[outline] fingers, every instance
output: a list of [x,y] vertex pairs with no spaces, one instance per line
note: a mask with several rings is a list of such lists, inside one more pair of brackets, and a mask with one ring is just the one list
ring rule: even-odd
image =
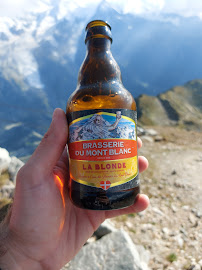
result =
[[141,173],[148,168],[149,164],[147,159],[143,156],[139,156],[138,158],[139,168],[139,173]]
[[[149,165],[148,160],[143,156],[139,156],[138,159],[139,167],[139,171],[140,173],[147,169]],[[142,141],[138,136],[137,141],[138,145],[138,149],[140,149],[142,146]]]
[[118,210],[106,211],[106,218],[110,218],[115,217],[121,215],[127,214],[140,212],[146,209],[149,205],[149,200],[148,196],[143,194],[139,194],[134,204],[131,206],[127,208]]
[[35,165],[34,166],[34,167],[41,171],[46,172],[51,172],[58,160],[62,154],[65,147],[67,141],[68,131],[67,123],[66,118],[64,111],[60,109],[56,109],[53,114],[52,121],[50,126],[47,132],[41,142],[28,162]]
[[137,138],[138,148],[140,148],[142,147],[142,141],[139,137]]

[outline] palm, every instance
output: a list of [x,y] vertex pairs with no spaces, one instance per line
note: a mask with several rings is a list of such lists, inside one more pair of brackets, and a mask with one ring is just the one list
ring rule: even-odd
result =
[[[94,231],[105,218],[105,212],[99,212],[83,210],[76,207],[72,204],[67,194],[64,193],[63,185],[54,174],[50,175],[46,181],[39,181],[42,183],[25,190],[21,185],[21,181],[18,180],[23,172],[23,170],[18,175],[15,200],[12,211],[10,226],[11,231],[15,233],[16,237],[20,237],[20,242],[23,243],[23,253],[30,258],[38,261],[49,269],[58,269],[71,259],[82,246],[88,238],[92,235]],[[57,174],[61,176],[60,179],[65,179],[65,175],[67,174],[67,165],[65,151],[54,169]],[[38,181],[41,176],[37,175],[33,176],[36,177]]]

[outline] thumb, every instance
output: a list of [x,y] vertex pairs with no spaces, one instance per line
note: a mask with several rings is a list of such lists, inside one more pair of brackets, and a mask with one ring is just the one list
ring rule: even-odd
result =
[[57,108],[54,112],[52,117],[52,121],[50,126],[47,132],[44,136],[42,140],[32,156],[28,162],[35,166],[35,168],[39,169],[41,172],[48,173],[52,172],[52,171],[58,160],[62,154],[64,149],[67,142],[68,130],[67,122],[65,112],[61,109]]

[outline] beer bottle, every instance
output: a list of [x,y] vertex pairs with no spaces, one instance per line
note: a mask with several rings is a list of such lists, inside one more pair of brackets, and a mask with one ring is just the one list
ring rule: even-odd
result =
[[138,165],[137,146],[136,124],[137,120],[136,108],[136,104],[130,92],[125,89],[122,83],[120,68],[113,57],[110,48],[112,41],[111,28],[109,24],[100,20],[95,20],[87,24],[86,31],[86,37],[85,41],[87,48],[87,53],[78,75],[78,80],[77,87],[68,100],[66,112],[69,128],[68,146],[69,152],[69,168],[70,172],[69,191],[70,198],[75,205],[81,208],[96,210],[107,210],[124,208],[133,204],[139,191]]

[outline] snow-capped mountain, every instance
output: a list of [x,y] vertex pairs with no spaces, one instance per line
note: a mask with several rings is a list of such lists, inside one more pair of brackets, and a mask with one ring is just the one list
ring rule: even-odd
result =
[[55,107],[65,108],[66,102],[71,92],[75,89],[78,71],[85,55],[85,46],[84,41],[86,24],[92,19],[100,19],[108,21],[112,28],[113,41],[112,46],[112,52],[121,69],[124,85],[136,97],[142,93],[154,95],[166,90],[174,85],[183,84],[189,80],[202,77],[202,52],[200,48],[202,43],[202,21],[197,17],[182,17],[171,14],[162,17],[154,13],[144,17],[139,15],[129,14],[120,9],[120,14],[112,7],[108,1],[103,1],[98,4],[92,1],[89,5],[77,5],[72,1],[41,1],[41,10],[29,12],[24,16],[15,18],[0,17],[0,104],[1,108],[0,115],[0,145],[18,156],[23,156],[32,152],[49,125],[52,112]]

